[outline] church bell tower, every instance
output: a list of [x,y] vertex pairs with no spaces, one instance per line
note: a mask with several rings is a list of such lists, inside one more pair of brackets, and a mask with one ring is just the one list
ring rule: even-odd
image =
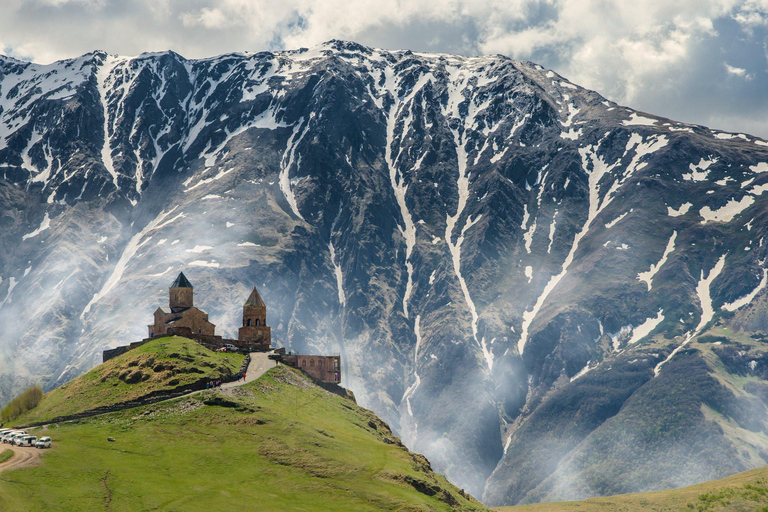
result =
[[271,329],[266,324],[266,305],[260,296],[255,286],[253,290],[243,306],[243,324],[238,333],[238,340],[245,343],[250,344],[261,345],[268,349],[271,344]]

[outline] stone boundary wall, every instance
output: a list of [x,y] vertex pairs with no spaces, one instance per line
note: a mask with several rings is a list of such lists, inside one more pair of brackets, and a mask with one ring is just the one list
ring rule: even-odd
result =
[[179,336],[194,340],[209,349],[215,351],[223,348],[225,344],[230,344],[242,349],[250,351],[261,351],[266,352],[270,350],[270,345],[261,345],[251,344],[244,346],[242,341],[230,339],[226,339],[219,336],[215,336],[193,333],[187,328],[171,328],[167,334],[159,335],[126,345],[103,351],[103,358],[102,363],[106,362],[146,343],[153,340],[171,336]]
[[[16,428],[34,427],[49,424],[71,421],[153,404],[164,401],[183,396],[195,391],[205,390],[207,384],[213,379],[205,378],[184,386],[178,387],[172,390],[160,390],[152,392],[137,399],[133,400],[96,408],[71,415],[56,417],[49,420],[27,424]],[[250,363],[250,355],[247,355],[239,373],[221,377],[216,379],[224,383],[233,382],[239,380]]]

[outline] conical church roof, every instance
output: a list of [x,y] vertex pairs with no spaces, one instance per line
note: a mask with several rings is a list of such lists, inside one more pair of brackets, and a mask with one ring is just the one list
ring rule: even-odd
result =
[[266,307],[266,306],[259,293],[255,287],[246,301],[244,305],[249,306]]
[[171,288],[193,288],[192,284],[189,281],[183,273],[184,272],[180,272],[178,276],[171,286]]

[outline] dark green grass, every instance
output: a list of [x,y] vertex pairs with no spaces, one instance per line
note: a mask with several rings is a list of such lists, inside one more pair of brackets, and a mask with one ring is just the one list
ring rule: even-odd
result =
[[47,431],[55,446],[43,453],[41,466],[0,473],[0,511],[62,510],[177,510],[181,511],[242,510],[352,511],[395,510],[485,510],[431,470],[425,458],[409,453],[375,415],[346,399],[318,388],[298,372],[279,365],[258,380],[230,391],[216,390],[149,406],[50,427]]
[[12,457],[14,452],[10,449],[3,450],[5,451],[0,452],[0,464],[7,461],[8,460]]
[[136,399],[153,392],[167,390],[190,384],[202,379],[215,379],[238,372],[245,356],[237,354],[212,352],[193,340],[179,337],[171,337],[154,340],[109,361],[66,384],[46,394],[37,407],[13,422],[17,424],[34,423],[81,412],[100,407]]

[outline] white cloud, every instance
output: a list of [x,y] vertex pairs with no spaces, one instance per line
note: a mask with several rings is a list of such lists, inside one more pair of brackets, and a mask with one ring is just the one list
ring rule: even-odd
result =
[[745,68],[741,68],[730,65],[725,61],[724,66],[728,74],[747,80],[751,80],[754,78],[753,75],[749,74]]
[[193,27],[200,26],[207,29],[223,29],[235,23],[236,19],[228,19],[224,13],[220,9],[214,8],[203,8],[196,12],[185,12],[180,15],[183,24],[187,27]]

